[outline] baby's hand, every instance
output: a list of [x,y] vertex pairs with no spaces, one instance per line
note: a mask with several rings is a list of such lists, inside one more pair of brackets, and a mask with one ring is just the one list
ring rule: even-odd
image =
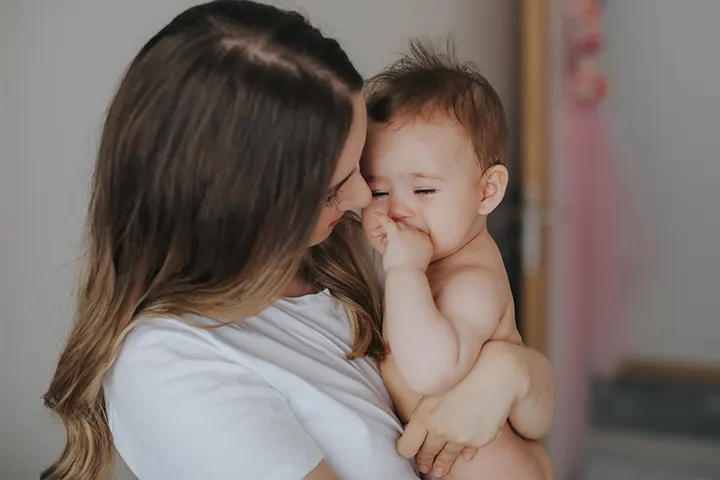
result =
[[406,267],[417,268],[423,271],[427,269],[432,257],[433,247],[430,237],[425,233],[401,223],[397,223],[382,213],[376,213],[375,216],[379,224],[375,232],[379,236],[384,247],[383,256],[383,266],[386,272],[395,267]]

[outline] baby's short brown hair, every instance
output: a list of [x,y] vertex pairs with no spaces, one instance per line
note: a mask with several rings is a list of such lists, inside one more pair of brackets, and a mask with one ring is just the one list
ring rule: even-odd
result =
[[479,73],[472,63],[459,61],[449,40],[445,52],[439,51],[426,42],[417,40],[412,42],[408,53],[367,81],[365,88],[369,119],[376,122],[389,123],[399,116],[419,117],[429,121],[437,115],[452,115],[468,131],[477,155],[483,169],[502,163],[507,154],[508,146],[508,130],[505,112],[498,94],[485,77]]

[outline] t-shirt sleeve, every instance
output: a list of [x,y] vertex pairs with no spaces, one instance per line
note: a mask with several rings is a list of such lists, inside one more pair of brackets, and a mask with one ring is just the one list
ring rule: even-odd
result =
[[301,480],[323,460],[322,453],[294,416],[285,398],[254,372],[223,355],[222,346],[214,345],[200,331],[177,320],[162,320],[162,329],[156,324],[141,324],[130,332],[105,383],[105,393],[110,424],[117,450],[131,469],[140,480],[254,479],[275,480]]

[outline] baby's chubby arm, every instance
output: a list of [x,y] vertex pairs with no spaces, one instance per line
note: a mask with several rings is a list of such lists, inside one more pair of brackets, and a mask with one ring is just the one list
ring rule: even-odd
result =
[[432,254],[432,243],[426,234],[391,220],[385,215],[378,217],[384,232],[383,266],[385,270],[385,320],[384,330],[399,372],[409,387],[420,394],[429,395],[439,393],[456,384],[469,370],[476,360],[483,344],[490,339],[511,299],[503,290],[499,281],[488,271],[482,268],[468,267],[455,273],[452,278],[447,279],[434,298],[426,273]]
[[458,272],[443,285],[433,298],[426,273],[421,269],[398,266],[387,270],[385,295],[386,307],[386,332],[398,369],[410,388],[426,396],[446,391],[464,377],[474,364],[484,343],[492,337],[507,306],[508,300],[491,274],[484,269],[469,267]]
[[508,351],[507,359],[519,369],[515,378],[519,379],[518,393],[509,415],[509,420],[515,431],[524,438],[531,440],[539,440],[548,434],[553,423],[555,406],[555,377],[549,360],[539,352],[523,345],[515,345],[504,342],[499,342],[501,348]]

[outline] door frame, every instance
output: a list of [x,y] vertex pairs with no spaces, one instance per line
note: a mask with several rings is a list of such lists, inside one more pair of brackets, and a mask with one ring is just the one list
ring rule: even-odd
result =
[[521,332],[526,345],[548,355],[548,255],[549,227],[544,218],[549,206],[549,196],[550,113],[549,109],[550,83],[549,49],[550,33],[550,0],[521,0],[521,111],[521,168],[523,200],[522,258],[521,307]]

